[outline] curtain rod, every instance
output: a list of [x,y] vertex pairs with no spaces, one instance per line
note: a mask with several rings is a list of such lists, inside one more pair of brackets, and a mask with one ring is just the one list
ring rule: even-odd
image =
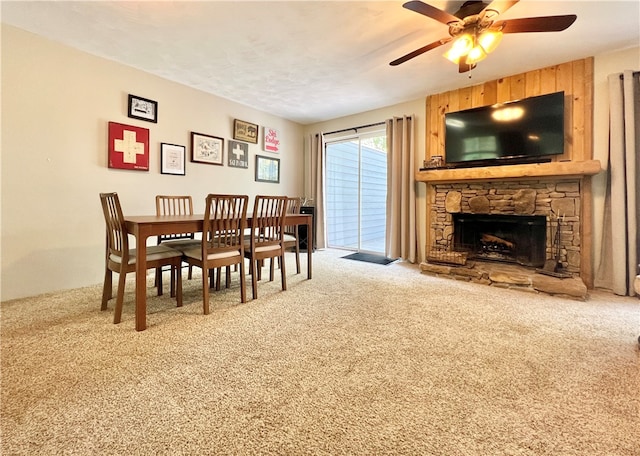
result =
[[385,125],[385,122],[377,122],[379,123],[374,123],[350,128],[333,131],[325,133],[323,134],[328,135],[338,133],[340,133],[348,131],[353,130],[357,133],[358,129],[366,128],[368,127]]

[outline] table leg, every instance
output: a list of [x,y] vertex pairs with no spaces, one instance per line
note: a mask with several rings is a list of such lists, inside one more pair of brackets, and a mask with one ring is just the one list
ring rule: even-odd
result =
[[136,245],[136,270],[135,293],[135,315],[136,331],[142,331],[146,329],[146,273],[147,269],[146,260],[146,245],[148,234],[143,226],[138,226],[135,231]]
[[313,217],[309,217],[307,224],[307,251],[308,259],[307,257],[308,273],[308,279],[312,279],[312,262],[313,240],[313,236],[312,221]]

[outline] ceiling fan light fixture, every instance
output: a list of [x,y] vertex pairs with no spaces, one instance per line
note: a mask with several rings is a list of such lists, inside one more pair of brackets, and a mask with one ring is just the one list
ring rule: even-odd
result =
[[481,45],[477,45],[472,48],[469,52],[466,57],[465,63],[468,65],[472,65],[483,60],[487,57],[487,54]]
[[501,31],[485,31],[479,35],[478,39],[478,43],[484,50],[488,54],[494,51],[497,47],[501,41],[503,34]]
[[458,64],[461,58],[467,55],[472,49],[474,45],[473,37],[469,34],[464,34],[457,38],[454,42],[450,48],[444,55],[446,58],[456,64]]

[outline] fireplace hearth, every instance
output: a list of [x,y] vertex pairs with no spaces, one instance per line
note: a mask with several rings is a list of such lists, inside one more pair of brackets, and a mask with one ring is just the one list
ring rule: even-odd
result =
[[453,228],[453,250],[467,252],[468,259],[513,263],[533,267],[541,267],[545,264],[547,242],[546,237],[546,217],[537,215],[529,216],[522,215],[466,214],[453,214]]

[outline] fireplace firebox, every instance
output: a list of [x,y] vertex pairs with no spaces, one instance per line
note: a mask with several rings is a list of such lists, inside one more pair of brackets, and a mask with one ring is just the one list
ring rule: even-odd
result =
[[476,214],[453,214],[453,223],[454,227],[453,244],[454,249],[458,251],[466,251],[470,259],[515,263],[532,267],[543,267],[546,257],[546,216],[539,216]]

